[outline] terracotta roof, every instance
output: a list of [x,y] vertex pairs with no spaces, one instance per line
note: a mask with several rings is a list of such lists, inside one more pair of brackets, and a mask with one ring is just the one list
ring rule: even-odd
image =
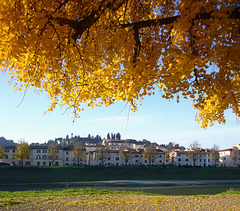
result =
[[[176,153],[181,154],[188,154],[194,151],[176,151]],[[208,154],[211,152],[207,152],[205,151],[206,152],[201,151],[197,151],[197,154]]]

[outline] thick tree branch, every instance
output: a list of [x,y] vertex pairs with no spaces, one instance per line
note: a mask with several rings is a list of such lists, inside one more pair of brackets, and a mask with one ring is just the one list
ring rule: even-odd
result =
[[[134,29],[139,29],[147,27],[155,26],[160,25],[166,25],[173,24],[174,21],[178,21],[176,20],[181,17],[180,15],[176,15],[176,16],[165,18],[156,19],[141,21],[133,23],[122,24],[121,27],[124,28],[130,27],[134,27]],[[208,13],[207,12],[203,12],[203,13],[197,15],[194,19],[195,20],[204,20],[209,19],[212,17],[211,15],[213,11],[212,11]],[[240,19],[240,8],[236,8],[231,12],[233,13],[229,14],[228,18],[233,19]]]
[[[79,21],[80,20],[72,20],[64,18],[59,17],[55,18],[59,23],[61,25],[67,25],[71,28],[75,30],[75,31],[72,36],[72,37],[75,41],[80,38],[81,38],[82,34],[94,24],[98,21],[101,16],[105,11],[107,9],[114,11],[118,10],[126,1],[127,0],[120,0],[118,3],[117,0],[112,1],[114,2],[108,2],[102,1],[99,6],[98,9],[94,10],[87,16],[83,18]],[[176,22],[181,16],[179,15],[178,15],[170,17],[157,19],[147,20],[132,23],[122,24],[119,26],[123,28],[132,27],[133,27],[135,32],[142,28],[143,28],[160,25],[166,25],[173,24],[175,20]],[[210,19],[212,16],[213,11],[209,12],[204,12],[202,13],[197,15],[193,20],[203,20]],[[236,8],[231,12],[229,12],[229,14],[228,18],[233,19],[240,19],[240,7]]]
[[75,31],[72,36],[72,37],[75,41],[78,39],[80,39],[83,33],[98,21],[101,16],[105,11],[106,9],[110,9],[114,11],[118,9],[123,5],[126,0],[120,0],[117,4],[116,1],[118,0],[113,0],[112,2],[108,2],[105,6],[106,1],[102,1],[99,5],[97,9],[92,11],[89,15],[83,18],[79,21],[80,20],[72,20],[64,18],[58,17],[56,19],[59,23],[61,25],[67,25],[71,28],[75,30]]

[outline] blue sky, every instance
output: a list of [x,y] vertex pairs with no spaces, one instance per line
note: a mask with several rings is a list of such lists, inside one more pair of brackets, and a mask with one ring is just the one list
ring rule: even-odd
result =
[[179,144],[188,147],[191,142],[198,140],[202,147],[206,147],[210,148],[215,144],[219,145],[221,150],[240,143],[240,124],[237,124],[235,115],[228,111],[226,113],[227,121],[225,125],[216,124],[212,127],[206,129],[201,129],[199,124],[195,120],[195,111],[192,105],[191,101],[185,100],[179,103],[162,99],[160,94],[144,98],[143,105],[139,107],[137,112],[128,114],[128,107],[125,108],[125,104],[120,101],[109,107],[91,108],[86,107],[84,111],[80,113],[80,118],[73,121],[71,112],[65,112],[66,107],[62,109],[58,108],[44,116],[43,113],[48,107],[49,102],[46,94],[38,95],[32,91],[28,91],[21,104],[25,92],[14,92],[14,88],[8,84],[8,76],[0,73],[0,135],[8,139],[12,139],[17,142],[21,139],[25,139],[28,143],[36,142],[43,143],[46,141],[60,137],[66,137],[66,135],[79,135],[82,137],[87,137],[89,133],[94,136],[99,135],[103,138],[107,136],[107,133],[115,133],[120,132],[122,139],[126,139],[130,138],[138,140],[146,139],[152,142],[156,142],[159,144],[166,144],[171,141]]

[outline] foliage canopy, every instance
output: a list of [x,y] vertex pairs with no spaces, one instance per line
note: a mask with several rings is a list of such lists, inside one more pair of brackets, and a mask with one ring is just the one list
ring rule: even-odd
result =
[[192,99],[193,105],[197,110],[196,119],[202,123],[203,128],[216,122],[225,123],[224,111],[229,108],[240,118],[240,92],[239,88],[240,78],[240,50],[239,46],[240,34],[240,21],[239,0],[224,1],[216,0],[209,1],[205,0],[196,1],[192,0],[164,0],[156,1],[138,0],[40,0],[2,0],[0,10],[0,64],[3,72],[7,72],[12,76],[10,80],[18,90],[27,89],[34,86],[39,93],[43,90],[47,91],[51,103],[48,111],[52,110],[58,105],[72,108],[75,116],[82,110],[81,104],[86,102],[90,106],[110,105],[117,100],[122,100],[131,106],[134,111],[146,95],[151,95],[159,89],[163,98],[170,99],[176,97],[177,101],[182,97]]

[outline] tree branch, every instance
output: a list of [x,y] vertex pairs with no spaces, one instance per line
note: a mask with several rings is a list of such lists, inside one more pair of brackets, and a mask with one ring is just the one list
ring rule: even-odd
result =
[[[76,40],[81,38],[82,34],[94,24],[97,22],[106,9],[111,9],[109,10],[115,11],[121,7],[126,1],[127,0],[122,0],[116,4],[116,0],[115,0],[111,3],[109,2],[105,5],[104,6],[105,1],[102,1],[97,9],[92,11],[89,15],[83,18],[79,21],[80,20],[74,20],[58,17],[54,19],[57,20],[60,25],[67,25],[71,28],[75,30],[75,31],[72,36],[72,37],[76,42]],[[171,17],[155,19],[140,21],[132,23],[122,24],[118,25],[122,28],[133,27],[135,32],[142,28],[151,27],[151,26],[168,25],[173,24],[175,20],[176,21],[181,17],[180,15],[176,15]],[[215,11],[211,11],[209,12],[203,12],[197,15],[196,16],[193,20],[204,20],[212,18],[212,13]],[[240,8],[238,7],[227,13],[229,19],[235,19],[239,20],[240,18]]]
[[[177,16],[174,16],[166,18],[155,19],[142,21],[137,22],[133,23],[122,24],[121,27],[124,28],[130,27],[134,27],[134,29],[139,29],[147,27],[155,26],[160,25],[166,25],[173,24],[174,21],[178,21],[176,20],[182,16],[179,15],[175,15]],[[213,11],[209,12],[204,12],[200,14],[199,14],[193,19],[196,20],[204,20],[209,19],[212,17],[211,15]],[[236,8],[231,12],[231,14],[228,13],[229,16],[227,17],[230,19],[240,19],[240,7]]]
[[71,28],[75,30],[75,31],[72,36],[72,37],[76,42],[76,40],[81,38],[82,34],[94,24],[98,21],[101,16],[105,11],[107,8],[112,10],[114,11],[118,9],[123,5],[126,0],[122,0],[116,4],[115,5],[116,0],[115,0],[111,3],[112,2],[109,2],[104,6],[105,1],[102,1],[99,5],[97,9],[92,11],[89,15],[81,19],[80,21],[76,20],[72,20],[64,18],[58,17],[56,19],[59,23],[61,25],[67,25]]

